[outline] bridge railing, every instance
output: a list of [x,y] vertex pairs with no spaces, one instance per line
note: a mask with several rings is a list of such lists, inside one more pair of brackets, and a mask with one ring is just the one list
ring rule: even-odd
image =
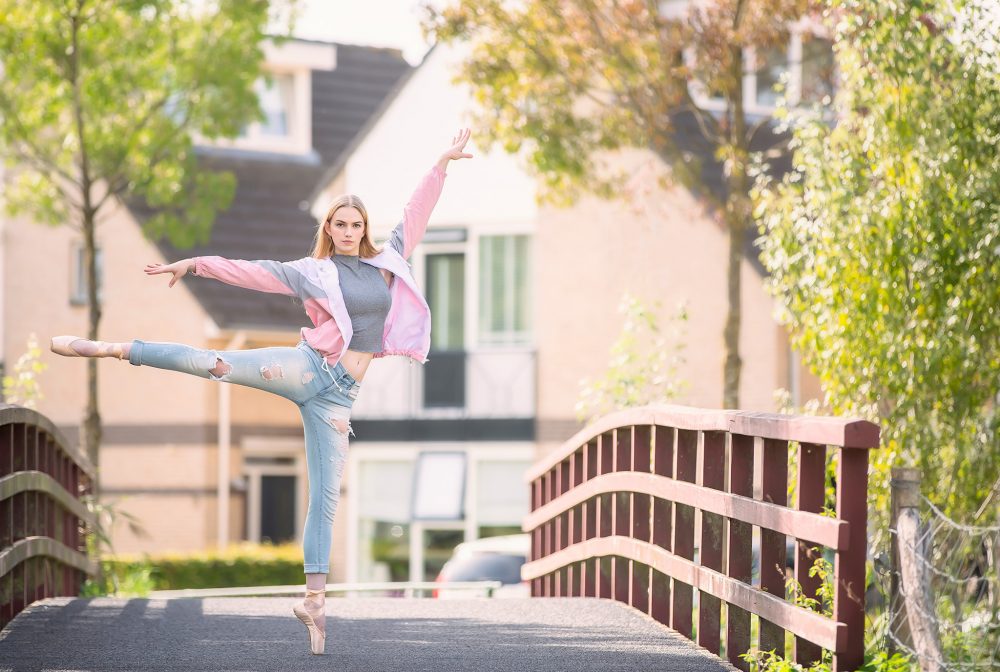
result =
[[77,596],[84,578],[97,572],[96,562],[87,556],[84,531],[94,524],[93,516],[80,498],[90,491],[94,473],[94,466],[83,453],[68,444],[50,420],[37,412],[23,407],[0,404],[0,629],[28,605],[37,600],[58,595]]
[[[821,647],[834,653],[834,670],[856,669],[863,662],[868,450],[879,445],[879,427],[867,421],[698,409],[678,406],[652,406],[610,414],[592,423],[530,469],[531,510],[522,527],[532,535],[532,553],[521,574],[531,582],[532,596],[586,596],[610,598],[629,604],[672,628],[719,656],[724,642],[726,658],[741,670],[750,667],[739,656],[751,648],[751,616],[758,620],[757,648],[785,653],[785,631],[794,634],[794,658],[805,665],[821,658]],[[834,555],[834,593],[831,617],[797,605],[786,594],[786,537],[797,539],[793,573],[807,597],[815,595],[821,578],[808,575],[816,554],[830,548]],[[759,530],[759,578],[752,578],[755,528]],[[824,510],[827,488],[835,489],[835,516]],[[794,465],[794,504],[788,503],[790,465]],[[836,463],[835,478],[827,479],[828,459]],[[693,622],[695,590],[697,594],[697,625]],[[788,442],[796,442],[794,456]]]

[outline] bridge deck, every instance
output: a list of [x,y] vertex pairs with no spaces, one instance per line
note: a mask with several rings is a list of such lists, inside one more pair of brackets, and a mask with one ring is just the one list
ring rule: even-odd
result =
[[589,598],[477,599],[448,600],[375,598],[327,600],[327,634],[326,655],[310,655],[305,627],[290,612],[296,598],[282,597],[182,599],[52,598],[36,603],[17,616],[0,635],[0,670],[279,670],[334,669],[340,671],[560,670],[668,670],[676,672],[718,672],[735,669],[636,611],[612,601]]

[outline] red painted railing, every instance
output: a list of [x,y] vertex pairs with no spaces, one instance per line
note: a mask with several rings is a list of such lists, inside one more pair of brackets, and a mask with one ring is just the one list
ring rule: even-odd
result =
[[37,600],[58,595],[77,596],[84,578],[97,572],[96,562],[87,556],[83,529],[94,525],[93,516],[80,498],[89,491],[95,469],[84,454],[67,443],[49,419],[30,409],[0,404],[0,629],[28,605]]
[[[694,640],[694,591],[698,591],[697,643],[719,656],[724,641],[727,660],[743,670],[749,665],[738,656],[751,648],[751,616],[759,620],[757,648],[785,653],[785,631],[794,634],[795,660],[807,664],[819,659],[822,647],[834,653],[834,670],[857,669],[863,660],[868,450],[879,445],[878,425],[858,420],[696,409],[678,406],[653,406],[613,413],[588,426],[530,469],[531,510],[522,527],[532,534],[532,555],[521,571],[535,596],[586,596],[611,598],[631,605]],[[793,573],[807,596],[814,596],[820,579],[808,575],[817,547],[834,551],[833,618],[796,605],[786,598],[786,536],[797,539]],[[753,530],[760,529],[759,583],[751,579]],[[836,488],[836,517],[822,514],[827,486]],[[788,505],[790,463],[796,465],[795,506]],[[836,477],[827,482],[827,457],[836,461]],[[796,459],[790,460],[789,441],[797,442]]]

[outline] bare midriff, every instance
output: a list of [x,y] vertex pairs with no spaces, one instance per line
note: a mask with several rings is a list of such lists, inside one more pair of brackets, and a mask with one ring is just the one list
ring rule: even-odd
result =
[[360,384],[374,356],[374,353],[368,352],[361,352],[348,349],[344,354],[340,361],[348,373]]

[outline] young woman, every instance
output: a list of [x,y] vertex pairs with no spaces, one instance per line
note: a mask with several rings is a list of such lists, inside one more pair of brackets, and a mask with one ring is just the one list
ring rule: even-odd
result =
[[355,195],[337,197],[318,226],[311,256],[289,262],[236,260],[215,256],[194,257],[169,264],[150,264],[144,269],[147,275],[170,273],[169,288],[188,272],[245,288],[299,297],[314,327],[301,329],[302,341],[295,347],[278,347],[218,352],[174,343],[93,341],[73,336],[53,337],[51,351],[67,356],[127,358],[130,363],[183,372],[216,381],[235,383],[271,392],[294,402],[302,414],[309,483],[309,500],[303,536],[306,595],[292,610],[308,629],[312,654],[323,653],[325,646],[325,590],[332,539],[332,523],[339,499],[341,477],[347,454],[350,411],[372,358],[400,354],[424,363],[430,344],[430,311],[405,261],[422,237],[432,210],[440,195],[449,161],[473,156],[463,151],[472,131],[464,128],[455,135],[451,145],[423,178],[404,209],[403,218],[380,251],[373,245],[366,208]]

